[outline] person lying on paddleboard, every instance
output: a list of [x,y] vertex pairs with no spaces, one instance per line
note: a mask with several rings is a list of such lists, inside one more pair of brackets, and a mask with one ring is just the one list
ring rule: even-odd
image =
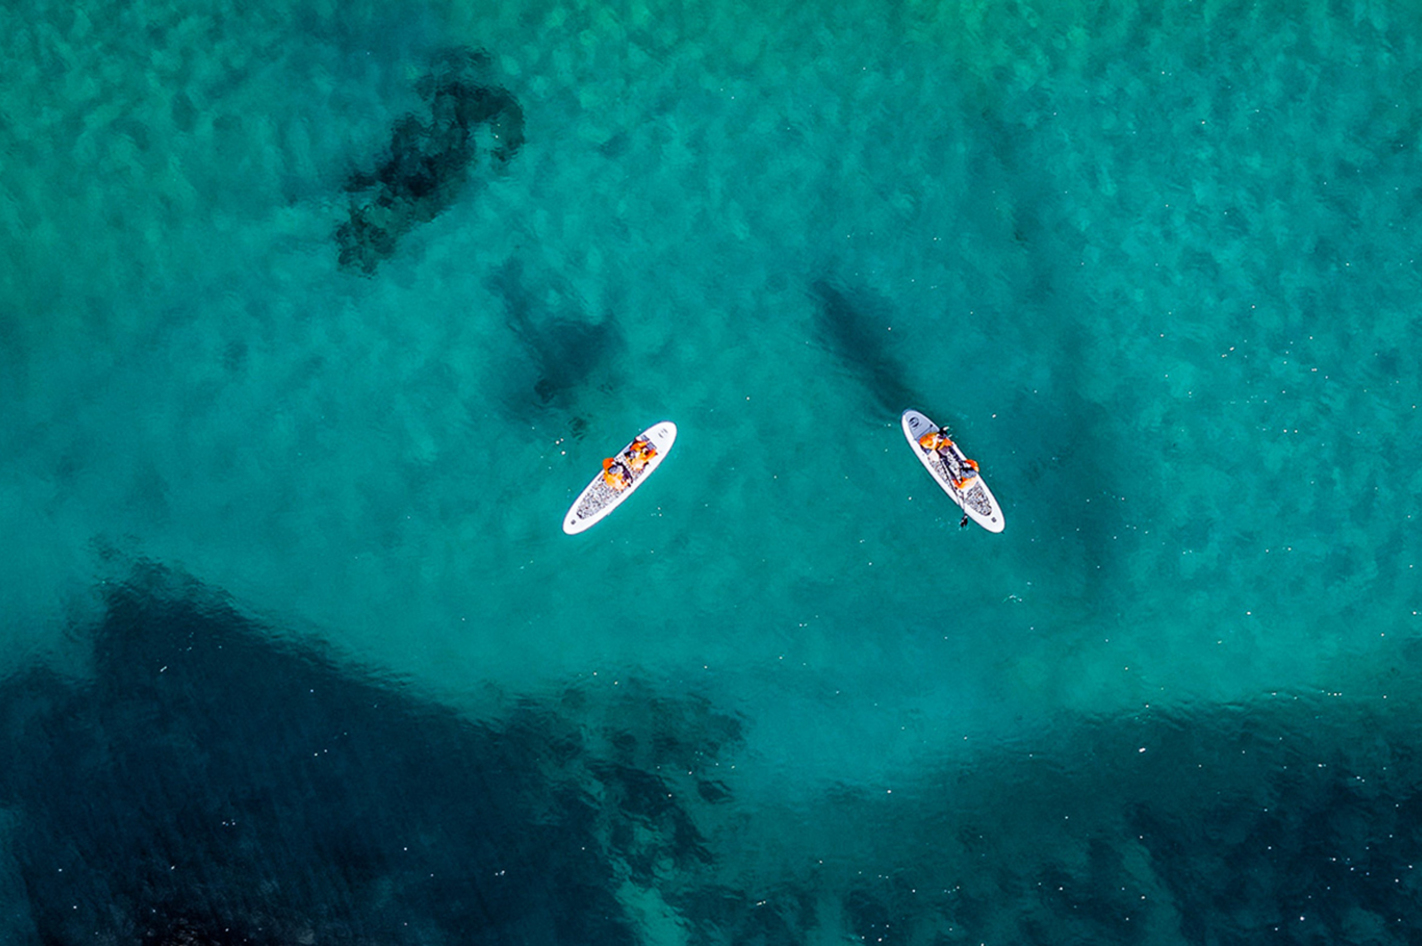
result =
[[960,462],[954,448],[955,444],[947,435],[947,427],[940,427],[939,429],[927,432],[919,440],[919,445],[925,450],[938,453],[948,470],[950,479],[955,489],[962,490],[969,481],[978,475],[978,463],[974,460],[965,458]]
[[947,435],[947,427],[942,427],[929,431],[919,438],[918,444],[927,451],[938,451],[942,453],[946,452],[953,446],[953,442]]
[[652,458],[656,456],[657,451],[649,440],[639,436],[629,447],[626,452],[627,463],[632,472],[640,472]]
[[625,489],[631,482],[631,476],[626,466],[619,459],[605,458],[603,462],[603,478],[607,485],[618,491]]

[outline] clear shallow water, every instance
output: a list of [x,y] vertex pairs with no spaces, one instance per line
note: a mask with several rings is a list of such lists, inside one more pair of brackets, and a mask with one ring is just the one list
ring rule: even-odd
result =
[[[1261,934],[1405,943],[1413,931],[1415,677],[1419,186],[1418,20],[1402,6],[850,6],[770,12],[728,5],[432,7],[319,6],[13,8],[0,27],[16,76],[4,85],[0,527],[6,532],[4,730],[20,766],[4,781],[0,893],[15,941],[144,940],[138,913],[167,911],[149,943],[235,926],[251,941],[573,941],[1232,942]],[[1006,533],[967,532],[903,446],[896,415],[912,404],[953,425],[1006,506]],[[606,451],[665,416],[682,432],[658,478],[589,535],[563,537],[560,516]],[[356,715],[358,750],[317,778],[292,767],[320,725]],[[176,692],[156,690],[189,640],[244,649],[240,671],[208,650]],[[418,867],[389,860],[396,837],[450,837]],[[469,163],[434,128],[460,108],[476,151]],[[489,887],[506,862],[526,865],[517,896]],[[60,784],[108,786],[66,807],[47,800]],[[193,744],[231,743],[212,767],[189,761]],[[429,865],[458,879],[434,891],[410,880]],[[341,226],[374,220],[354,258]],[[224,820],[257,823],[230,854]],[[181,859],[201,880],[155,879]],[[562,827],[523,847],[527,824]],[[390,763],[407,742],[431,753]]]

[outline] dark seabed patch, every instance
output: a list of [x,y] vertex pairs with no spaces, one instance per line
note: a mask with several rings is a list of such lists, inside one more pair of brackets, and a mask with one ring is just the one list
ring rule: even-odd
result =
[[849,290],[822,278],[811,285],[810,294],[815,304],[816,325],[822,345],[866,386],[877,408],[890,420],[895,420],[907,408],[924,406],[916,394],[903,380],[904,369],[891,351],[890,340],[891,310],[888,303],[864,290]]
[[418,226],[432,220],[455,201],[475,171],[481,149],[490,153],[490,169],[505,167],[524,144],[524,117],[521,105],[508,90],[490,81],[487,54],[464,48],[443,54],[417,87],[426,110],[400,118],[393,129],[387,154],[373,173],[353,173],[345,188],[354,195],[349,218],[336,229],[340,266],[369,275],[394,252],[399,238]]
[[596,323],[585,318],[583,302],[553,275],[534,281],[535,285],[548,287],[542,297],[533,292],[522,261],[512,257],[493,271],[485,284],[502,302],[507,326],[518,337],[528,354],[534,373],[531,383],[511,378],[511,391],[505,399],[511,412],[523,415],[530,403],[540,408],[568,408],[588,387],[601,388],[612,384],[611,368],[625,348],[625,340],[614,315],[606,314]]
[[143,568],[132,581],[109,589],[107,612],[94,633],[93,679],[81,684],[37,669],[0,684],[0,731],[6,764],[0,775],[1,840],[8,840],[16,888],[24,890],[37,942],[49,946],[100,942],[165,946],[182,944],[405,943],[635,943],[638,939],[616,892],[629,876],[646,876],[662,864],[695,865],[708,858],[701,834],[679,798],[697,799],[720,746],[738,740],[738,724],[694,700],[667,701],[640,693],[618,705],[587,706],[585,696],[569,690],[548,706],[523,703],[496,722],[473,723],[298,646],[280,643],[215,593],[156,568]]
[[[108,587],[106,614],[94,629],[92,674],[82,683],[38,669],[0,681],[0,932],[17,946],[278,944],[631,943],[675,941],[707,946],[869,941],[892,944],[1023,943],[1419,943],[1422,935],[1422,767],[1414,747],[1417,700],[1397,685],[1388,700],[1284,694],[1178,714],[1149,710],[1110,718],[1053,720],[957,764],[928,759],[889,791],[846,784],[751,806],[729,775],[752,767],[739,718],[694,695],[667,696],[630,678],[609,692],[572,687],[474,722],[280,637],[243,615],[218,593],[156,567],[139,567],[130,581]],[[1416,665],[1415,647],[1397,651],[1397,668]]]
[[[803,814],[808,822],[839,825],[840,844],[810,831],[796,881],[763,885],[762,919],[791,931],[745,942],[808,942],[829,917],[855,940],[880,943],[1197,944],[1287,943],[1416,944],[1422,936],[1422,763],[1415,750],[1416,699],[1341,699],[1338,694],[1281,695],[1178,715],[1153,711],[1050,728],[982,756],[977,764],[920,777],[917,786],[842,794]],[[818,891],[820,906],[811,912],[796,904]],[[758,889],[751,878],[727,881],[729,889]]]

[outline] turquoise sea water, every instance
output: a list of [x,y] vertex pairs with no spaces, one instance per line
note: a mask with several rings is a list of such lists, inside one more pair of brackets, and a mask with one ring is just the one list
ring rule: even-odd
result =
[[[1416,942],[1422,931],[1418,522],[1422,216],[1422,16],[1412,3],[729,3],[255,3],[12,3],[0,16],[0,534],[4,534],[0,627],[0,938],[14,943],[1065,943]],[[897,418],[910,405],[951,426],[1005,506],[1004,534],[967,529],[906,448]],[[585,536],[562,535],[565,508],[611,450],[663,418],[681,431],[656,479]]]

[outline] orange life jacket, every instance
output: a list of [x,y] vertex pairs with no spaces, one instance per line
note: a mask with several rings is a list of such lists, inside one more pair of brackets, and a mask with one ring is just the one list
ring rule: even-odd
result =
[[606,457],[603,462],[603,476],[606,483],[613,488],[619,490],[628,486],[628,477],[620,465],[614,467],[615,459]]

